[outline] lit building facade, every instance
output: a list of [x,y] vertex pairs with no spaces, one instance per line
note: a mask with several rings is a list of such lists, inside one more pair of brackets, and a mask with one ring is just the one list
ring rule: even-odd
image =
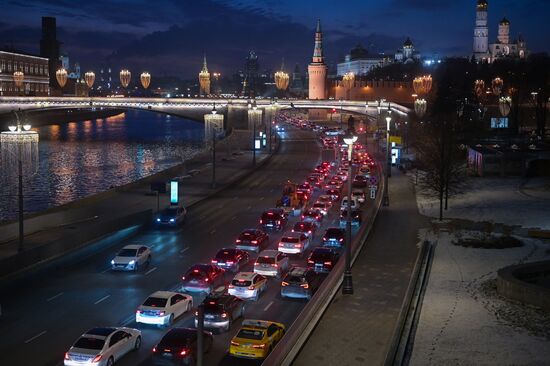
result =
[[397,51],[394,57],[396,63],[397,62],[406,63],[410,63],[420,61],[421,56],[419,52],[415,50],[414,45],[410,38],[407,38],[403,44],[402,48]]
[[386,57],[377,55],[370,55],[366,49],[360,44],[351,50],[349,54],[345,56],[344,62],[337,63],[337,76],[343,76],[347,73],[352,73],[357,76],[364,76],[374,68],[384,66],[391,61]]
[[326,99],[326,86],[327,66],[324,61],[322,43],[322,34],[320,21],[318,19],[315,36],[315,44],[312,62],[308,65],[309,91],[309,99]]
[[[0,51],[0,96],[17,96],[21,95],[38,96],[48,96],[50,93],[49,85],[50,81],[49,74],[49,59],[28,54],[11,52],[4,51]],[[21,71],[24,75],[23,87],[16,87],[13,76],[15,71]]]

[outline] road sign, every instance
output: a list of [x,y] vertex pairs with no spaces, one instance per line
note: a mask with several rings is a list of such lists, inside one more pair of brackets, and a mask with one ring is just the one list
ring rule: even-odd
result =
[[370,189],[370,197],[371,199],[375,199],[376,195],[376,188],[371,186]]
[[371,177],[370,175],[369,182],[371,186],[376,186],[378,183],[378,178],[376,176],[372,175]]

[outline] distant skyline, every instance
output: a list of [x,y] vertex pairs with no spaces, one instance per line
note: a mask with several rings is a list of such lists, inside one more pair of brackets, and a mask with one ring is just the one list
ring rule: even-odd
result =
[[[298,62],[303,73],[311,59],[315,21],[319,16],[323,26],[327,62],[334,64],[360,41],[370,52],[394,53],[408,36],[422,55],[471,56],[476,1],[396,0],[379,1],[361,0],[332,1],[290,0],[156,0],[153,6],[146,0],[128,1],[99,0],[86,2],[62,0],[7,0],[2,7],[3,16],[0,22],[0,47],[11,46],[22,51],[38,53],[42,16],[56,16],[58,26],[58,39],[63,42],[62,50],[70,55],[71,63],[80,62],[83,70],[98,69],[100,61],[106,60],[115,68],[125,66],[137,72],[148,70],[154,75],[171,75],[188,78],[196,76],[201,68],[203,52],[207,55],[210,70],[228,74],[242,68],[249,50],[254,49],[259,56],[261,69],[278,69],[284,56],[287,71],[291,71]],[[550,0],[489,0],[489,41],[496,40],[498,21],[505,16],[511,21],[511,32],[514,39],[522,32],[531,52],[550,52],[550,22],[546,19],[550,11]]]

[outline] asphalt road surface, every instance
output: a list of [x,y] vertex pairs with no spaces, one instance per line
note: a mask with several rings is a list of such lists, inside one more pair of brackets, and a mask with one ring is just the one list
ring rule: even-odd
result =
[[[207,263],[220,248],[233,245],[234,240],[242,229],[256,226],[262,211],[273,206],[281,194],[282,184],[288,179],[297,182],[302,182],[320,160],[320,148],[315,133],[289,128],[281,134],[282,142],[280,150],[265,166],[237,184],[194,206],[189,210],[186,223],[180,229],[164,230],[146,230],[131,238],[104,249],[99,249],[90,255],[88,251],[72,257],[71,261],[30,276],[8,291],[4,289],[1,296],[2,312],[0,319],[0,365],[34,365],[39,366],[62,365],[63,355],[80,335],[90,328],[97,326],[125,326],[139,328],[142,332],[143,343],[140,350],[129,354],[119,361],[118,365],[150,365],[152,349],[168,329],[134,323],[135,310],[147,296],[158,290],[179,290],[181,277],[190,266],[197,263]],[[275,320],[290,326],[305,304],[305,300],[282,299],[280,295],[280,280],[270,279],[267,291],[262,294],[257,302],[246,302],[245,318]],[[110,272],[110,260],[121,247],[134,242],[152,246],[153,259],[149,267],[140,269],[139,273]],[[213,348],[205,357],[205,365],[239,365],[260,364],[256,361],[235,359],[227,355],[230,340],[239,329],[242,320],[238,319],[227,333],[215,334]],[[319,245],[324,230],[338,221],[338,203],[319,228],[312,247]],[[194,327],[194,310],[176,320],[173,326]],[[271,232],[269,248],[275,249],[283,232]],[[306,259],[290,258],[293,264],[304,266]],[[290,230],[298,218],[291,217],[285,229]],[[250,264],[240,270],[251,270],[256,254],[252,254]],[[195,306],[203,297],[194,296]],[[226,273],[226,280],[230,281],[234,274]]]

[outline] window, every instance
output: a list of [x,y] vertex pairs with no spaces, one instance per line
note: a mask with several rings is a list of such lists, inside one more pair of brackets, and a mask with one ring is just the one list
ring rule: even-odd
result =
[[277,331],[278,327],[275,325],[273,324],[268,327],[267,332],[268,337],[272,336]]
[[124,338],[125,333],[121,331],[118,331],[112,335],[109,343],[109,347],[111,347],[117,343],[122,339]]
[[184,299],[185,298],[181,295],[177,294],[178,295],[175,295],[171,298],[170,305],[173,305],[178,303]]

